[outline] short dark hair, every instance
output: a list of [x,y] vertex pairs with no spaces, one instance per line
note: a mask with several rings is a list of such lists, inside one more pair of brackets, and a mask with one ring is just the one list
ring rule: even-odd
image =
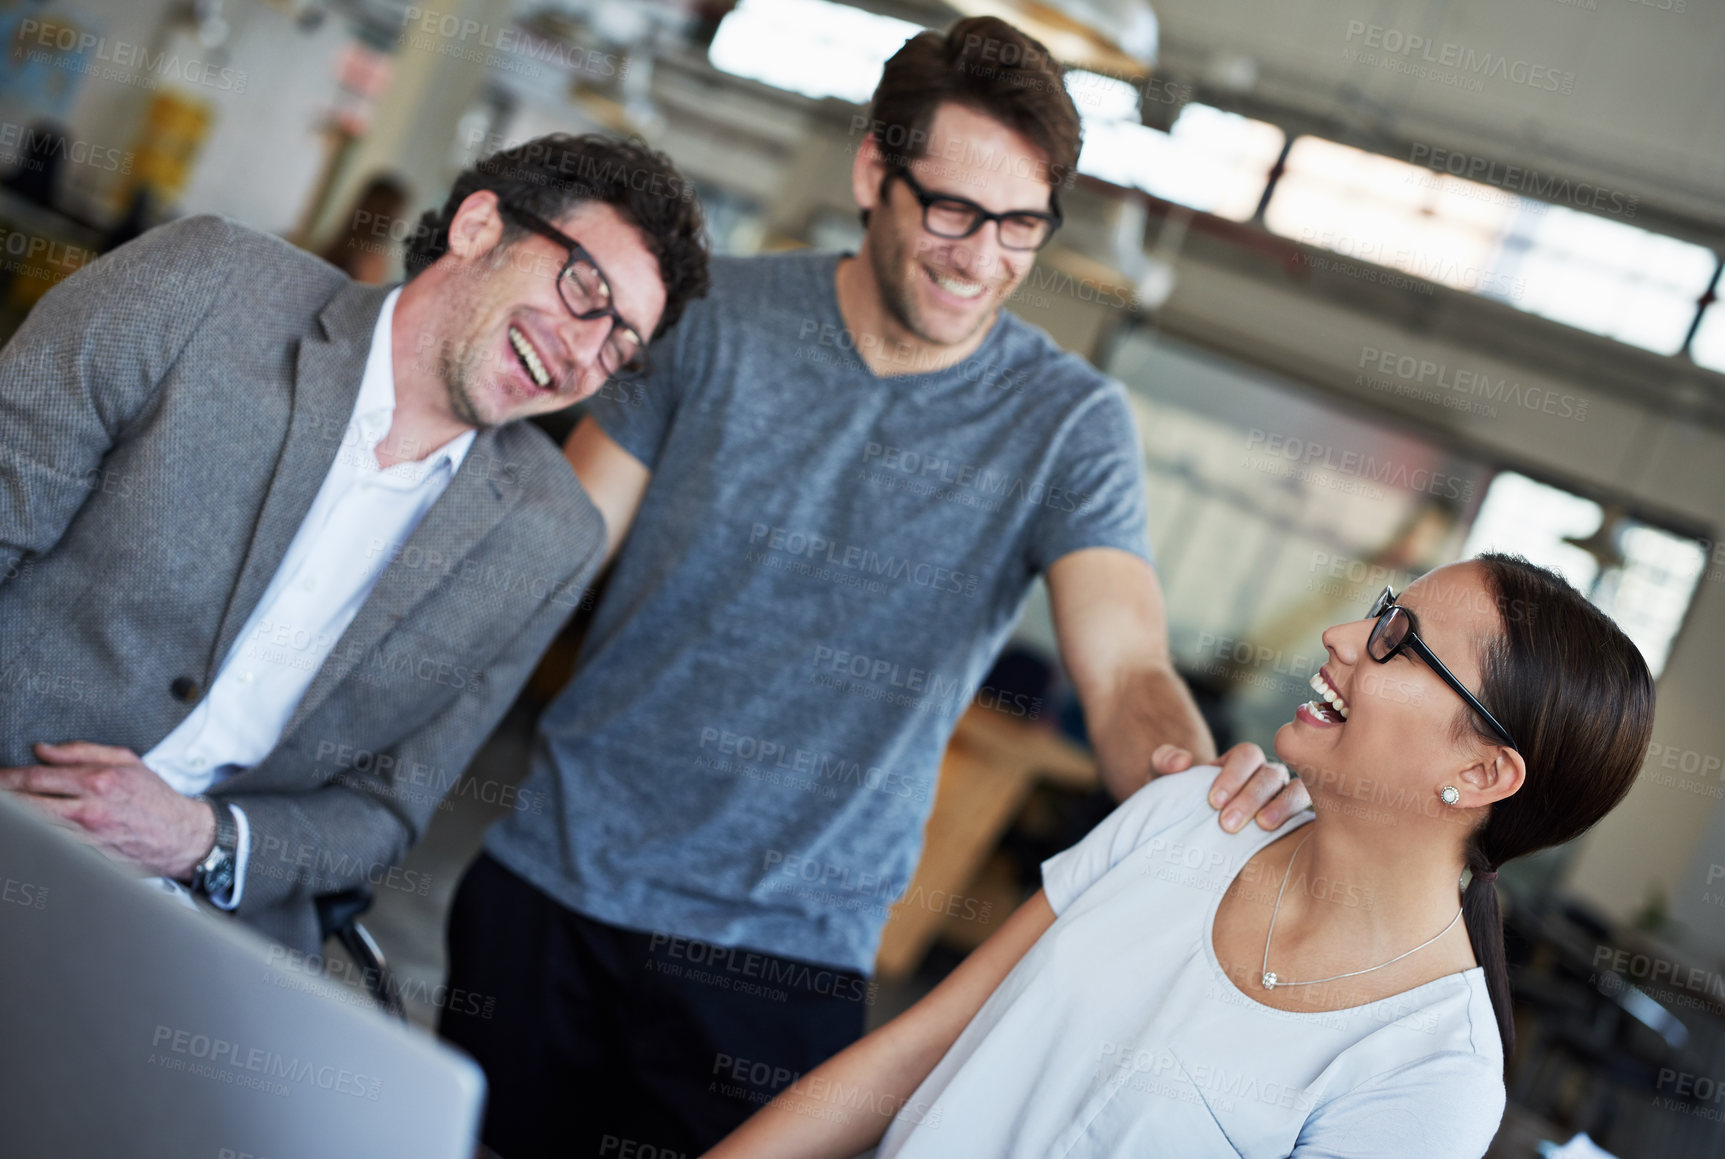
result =
[[[709,289],[708,250],[703,215],[692,184],[675,169],[668,157],[638,140],[599,135],[548,134],[491,154],[458,176],[441,208],[426,212],[408,239],[404,263],[411,279],[447,253],[449,224],[465,199],[477,191],[492,191],[504,202],[555,222],[582,203],[596,202],[614,206],[640,233],[656,259],[667,299],[655,335],[669,329],[680,317],[687,302],[704,296]],[[527,231],[505,219],[505,242],[527,236]]]
[[1050,185],[1057,188],[1073,178],[1082,143],[1082,125],[1075,105],[1064,86],[1064,68],[1041,43],[1000,18],[984,16],[960,20],[944,33],[925,31],[910,39],[888,60],[871,101],[871,131],[883,156],[903,164],[926,155],[930,126],[941,103],[957,102],[999,121],[1028,138],[1046,155]]

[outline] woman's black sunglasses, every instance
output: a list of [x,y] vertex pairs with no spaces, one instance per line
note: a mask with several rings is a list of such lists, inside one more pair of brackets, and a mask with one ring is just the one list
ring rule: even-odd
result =
[[1511,734],[1447,668],[1419,636],[1413,614],[1407,609],[1395,603],[1396,595],[1387,585],[1372,606],[1367,618],[1376,620],[1367,642],[1367,654],[1377,663],[1386,663],[1404,650],[1411,650],[1439,675],[1488,725],[1512,749],[1519,750]]

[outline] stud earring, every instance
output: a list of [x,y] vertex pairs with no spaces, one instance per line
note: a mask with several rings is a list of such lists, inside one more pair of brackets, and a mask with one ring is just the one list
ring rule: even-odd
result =
[[1460,798],[1460,794],[1457,788],[1453,786],[1445,786],[1441,791],[1440,796],[1443,802],[1447,805],[1453,805],[1457,804]]

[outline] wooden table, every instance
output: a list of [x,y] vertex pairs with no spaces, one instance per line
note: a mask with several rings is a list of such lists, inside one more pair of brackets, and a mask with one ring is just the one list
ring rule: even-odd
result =
[[[1081,790],[1093,788],[1100,781],[1092,755],[1045,725],[1030,724],[994,710],[973,706],[961,719],[943,759],[932,811],[926,826],[924,853],[903,901],[891,910],[876,963],[876,977],[886,981],[912,974],[949,919],[947,908],[934,900],[964,896],[1037,785],[1046,782]],[[993,915],[996,926],[1006,914]]]

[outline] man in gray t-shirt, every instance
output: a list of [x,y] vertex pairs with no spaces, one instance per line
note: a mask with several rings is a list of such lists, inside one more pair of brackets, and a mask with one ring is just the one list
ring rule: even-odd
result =
[[[514,814],[489,834],[490,854],[567,907],[609,923],[870,972],[889,900],[914,871],[944,745],[1007,636],[1035,577],[1072,552],[1104,547],[1149,562],[1140,455],[1124,390],[1017,318],[1003,313],[971,357],[934,371],[878,378],[849,346],[834,289],[836,255],[802,254],[714,261],[712,297],[693,304],[674,341],[654,352],[659,371],[637,397],[600,399],[590,413],[604,434],[654,473],[570,684],[542,716],[531,787],[572,808]],[[812,881],[785,868],[818,865]]]
[[[446,1014],[442,1031],[481,1060],[493,1080],[486,1141],[509,1158],[623,1141],[693,1151],[713,1143],[780,1087],[859,1035],[886,909],[913,874],[944,748],[1040,574],[1047,577],[1062,657],[1080,695],[1108,789],[1123,799],[1151,774],[1151,752],[1166,741],[1211,757],[1212,741],[1168,658],[1159,590],[1151,564],[1141,455],[1125,390],[1001,307],[1059,220],[1055,188],[1077,157],[1077,121],[1057,75],[1034,94],[975,64],[982,39],[1042,52],[1008,25],[986,18],[913,39],[887,67],[874,107],[923,135],[920,154],[889,153],[892,131],[875,128],[858,153],[854,181],[869,230],[859,256],[802,253],[714,262],[713,291],[654,352],[648,379],[607,390],[569,441],[568,456],[607,521],[616,565],[572,680],[541,718],[525,794],[553,807],[514,813],[493,830],[451,913],[451,986],[498,997],[490,1022]],[[1254,813],[1259,782],[1237,804]],[[907,91],[926,107],[903,112]]]

